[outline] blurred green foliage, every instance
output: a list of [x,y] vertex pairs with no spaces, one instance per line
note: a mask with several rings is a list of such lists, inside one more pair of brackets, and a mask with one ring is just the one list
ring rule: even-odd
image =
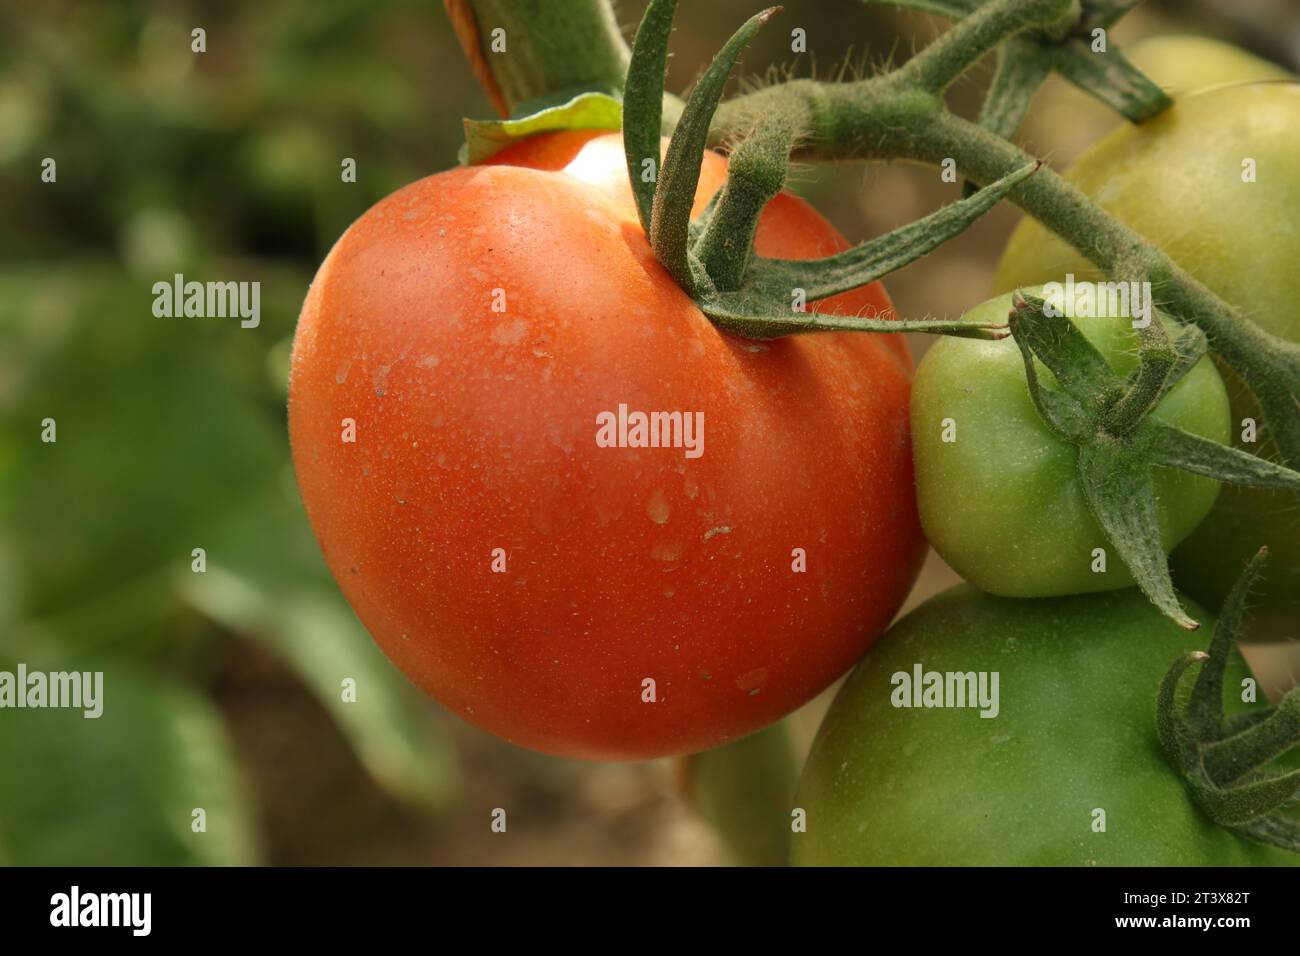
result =
[[[321,0],[310,3],[57,3],[0,10],[0,663],[0,669],[103,670],[105,713],[97,720],[69,710],[0,710],[0,856],[8,864],[246,863],[259,861],[257,825],[239,762],[210,688],[235,635],[258,641],[315,693],[380,786],[412,806],[443,807],[456,785],[455,759],[428,706],[375,649],[328,577],[297,497],[285,431],[286,374],[293,325],[315,265],[353,218],[392,189],[455,162],[460,116],[432,116],[430,88],[442,86],[444,103],[478,98],[437,3]],[[179,272],[188,279],[261,282],[261,325],[243,330],[236,319],[154,317],[152,285]],[[344,157],[357,160],[357,183],[340,180]],[[206,53],[190,50],[194,27],[206,29]],[[207,571],[191,571],[193,548],[206,549]],[[190,829],[194,807],[207,813],[207,833]],[[56,160],[56,182],[40,179],[46,157]],[[40,440],[46,418],[55,420],[57,442]],[[356,702],[341,696],[345,678],[356,680]]]

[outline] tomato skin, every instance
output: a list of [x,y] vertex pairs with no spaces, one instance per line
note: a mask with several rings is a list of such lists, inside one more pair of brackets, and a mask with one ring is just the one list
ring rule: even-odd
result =
[[[1240,839],[1201,814],[1159,749],[1154,717],[1157,688],[1169,666],[1181,653],[1208,645],[1208,629],[1189,634],[1167,620],[1135,589],[1099,595],[1033,600],[995,598],[962,584],[926,602],[895,625],[871,650],[849,677],[825,717],[803,772],[795,805],[807,811],[807,832],[793,835],[792,859],[798,865],[1141,865],[1297,865],[1300,855]],[[926,672],[998,672],[998,716],[984,719],[978,709],[893,707],[894,673],[911,673],[918,662]],[[1234,691],[1248,672],[1234,650],[1225,681],[1229,714],[1248,708]],[[1094,809],[1105,810],[1106,832],[1093,832]],[[1181,686],[1184,695],[1193,682],[1189,675]]]
[[[1048,430],[1029,395],[1021,354],[1013,339],[993,341],[945,338],[935,343],[922,360],[914,384],[911,413],[919,508],[926,535],[940,555],[964,578],[989,593],[1015,597],[1042,597],[1130,587],[1132,578],[1092,516],[1078,476],[1076,448]],[[1222,382],[1209,359],[1202,359],[1153,412],[1153,418],[1222,443],[1228,436],[1228,399]],[[1188,535],[1210,510],[1217,493],[1217,482],[1162,467],[1153,472],[1165,551]],[[1137,339],[1129,318],[1086,318],[1073,321],[1122,376],[1134,368]],[[1004,321],[1012,303],[1010,293],[971,309],[965,317],[973,321]],[[1092,572],[1095,548],[1107,551],[1106,573]],[[1055,379],[1040,365],[1039,373],[1045,384],[1055,388]]]
[[[639,759],[706,749],[759,728],[801,704],[849,668],[891,619],[916,577],[925,547],[916,516],[906,415],[912,368],[887,337],[844,334],[757,343],[722,335],[658,265],[629,206],[570,175],[499,165],[452,170],[411,184],[371,208],[340,238],[311,284],[295,338],[290,385],[290,432],[300,489],[325,558],[349,601],[380,647],[412,680],[460,716],[515,743],[558,754],[599,759]],[[631,410],[704,412],[704,454],[690,459],[681,448],[600,448],[595,417],[622,404]],[[760,225],[758,247],[769,255],[810,256],[844,247],[843,239],[806,207],[792,200]],[[886,310],[889,301],[876,286],[831,307]],[[791,548],[807,549],[808,572],[791,574]],[[340,442],[342,419],[356,420],[356,443]],[[495,547],[507,554],[506,574],[491,571]],[[493,312],[494,289],[505,290],[506,312]],[[643,702],[644,680],[654,679],[656,702]],[[780,228],[800,214],[800,231]]]
[[[1164,114],[1138,127],[1126,126],[1107,136],[1065,173],[1065,177],[1162,249],[1184,268],[1266,330],[1291,341],[1300,341],[1300,191],[1300,83],[1272,82],[1225,87],[1185,97]],[[1218,607],[1250,556],[1266,543],[1272,556],[1250,632],[1256,636],[1293,637],[1300,614],[1300,508],[1293,493],[1228,486],[1210,516],[1173,555],[1174,583],[1203,602]],[[1024,220],[1012,235],[994,283],[998,291],[1060,279],[1069,271],[1081,280],[1098,278],[1097,270],[1064,242],[1031,220]],[[1264,424],[1258,405],[1231,372],[1222,366],[1232,399],[1233,444],[1277,461],[1277,450],[1263,426],[1256,444],[1242,443],[1242,419]],[[1242,182],[1242,159],[1256,159],[1257,182]]]
[[1125,55],[1131,63],[1172,96],[1178,97],[1217,86],[1238,83],[1294,79],[1294,75],[1279,65],[1232,45],[1209,37],[1193,35],[1159,35],[1145,38],[1124,48]]

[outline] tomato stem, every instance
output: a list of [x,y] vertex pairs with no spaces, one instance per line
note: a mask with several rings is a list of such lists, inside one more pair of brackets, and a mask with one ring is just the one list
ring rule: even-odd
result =
[[[1051,71],[1055,58],[1052,51],[1024,36],[1012,36],[999,46],[996,72],[981,109],[978,124],[998,136],[1010,139],[1020,126],[1039,87]],[[968,180],[964,187],[967,196],[978,187]]]
[[[897,321],[880,317],[849,317],[809,311],[807,303],[864,286],[924,255],[972,223],[1017,184],[1034,173],[1040,164],[1032,163],[1009,173],[978,195],[962,200],[895,232],[845,252],[819,260],[789,261],[754,258],[753,244],[762,210],[785,184],[790,150],[801,134],[799,111],[777,111],[757,119],[753,129],[734,148],[726,183],[695,224],[690,221],[705,141],[726,80],[742,49],[778,7],[761,12],[738,30],[704,73],[683,110],[658,176],[644,176],[645,168],[653,169],[668,40],[676,0],[652,0],[636,36],[628,77],[624,143],[628,170],[640,217],[657,258],[709,318],[726,331],[743,337],[765,339],[811,331],[929,331],[966,337],[1001,338],[1008,334],[1007,326],[932,319]],[[933,110],[932,97],[922,97],[917,109]]]
[[[850,83],[795,80],[738,97],[718,107],[709,142],[723,145],[753,127],[755,118],[783,111],[792,114],[804,132],[793,155],[799,159],[820,161],[909,159],[937,166],[953,161],[962,174],[977,183],[990,183],[1025,165],[1031,157],[1001,135],[1012,127],[1017,103],[1027,103],[1036,70],[1026,69],[1023,78],[1002,77],[1001,100],[986,107],[987,128],[948,112],[937,93],[986,51],[1011,38],[1067,43],[1054,52],[1054,68],[1136,119],[1167,106],[1111,46],[1105,56],[1077,47],[1084,37],[1058,31],[1070,16],[1063,3],[993,0],[969,12],[969,3],[925,1],[925,8],[952,14],[970,13],[899,70]],[[1115,219],[1055,172],[1047,170],[1008,193],[1008,198],[1069,242],[1106,274],[1151,282],[1152,293],[1176,319],[1202,328],[1214,352],[1241,377],[1259,401],[1285,462],[1300,467],[1300,347],[1263,331],[1238,310],[1214,295],[1158,248]],[[1084,2],[1076,25],[1087,31],[1105,25],[1129,5]],[[1143,406],[1138,392],[1132,410],[1118,409],[1115,425],[1123,429]],[[1160,356],[1152,351],[1151,381],[1158,381]],[[1068,46],[1074,65],[1061,68]],[[1044,23],[1058,27],[1054,38]]]
[[988,52],[1010,37],[1029,30],[1064,32],[1079,21],[1080,13],[1078,0],[995,0],[975,8],[893,74],[890,78],[937,94],[945,90]]
[[1009,139],[1018,128],[1037,89],[1052,70],[1133,122],[1140,122],[1163,111],[1172,104],[1167,94],[1129,62],[1120,49],[1109,43],[1104,33],[1135,4],[1102,0],[1076,0],[980,4],[963,0],[935,3],[931,0],[891,0],[894,5],[915,7],[959,19],[960,23],[901,69],[900,74],[915,68],[922,87],[941,91],[989,50],[998,47],[998,66],[980,115],[979,126]]
[[727,292],[739,289],[753,255],[753,245],[760,216],[767,203],[780,192],[785,183],[789,154],[797,135],[797,130],[789,114],[776,113],[764,119],[732,152],[728,166],[727,179],[693,249],[717,290]]
[[443,0],[463,51],[494,107],[503,116],[518,116],[528,112],[527,104],[554,98],[557,94],[590,91],[621,91],[630,55],[608,0],[567,0],[563,3],[519,2],[515,0]]

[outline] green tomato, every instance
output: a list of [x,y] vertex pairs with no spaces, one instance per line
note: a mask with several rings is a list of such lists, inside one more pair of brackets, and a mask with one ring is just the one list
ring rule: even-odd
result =
[[[1180,265],[1266,330],[1291,341],[1300,341],[1300,167],[1300,83],[1281,82],[1224,87],[1187,97],[1143,126],[1124,126],[1104,138],[1064,176],[1170,255]],[[1247,560],[1264,543],[1272,555],[1252,635],[1294,637],[1300,616],[1300,501],[1291,493],[1227,487],[1210,517],[1173,557],[1175,584],[1199,600],[1217,607]],[[1034,221],[1026,219],[1013,234],[994,282],[998,292],[1047,281],[1062,281],[1067,272],[1084,281],[1100,278],[1096,269],[1067,244]],[[1276,461],[1276,451],[1256,403],[1233,374],[1227,374],[1232,399],[1233,441],[1239,447]],[[1243,182],[1243,161],[1253,159],[1256,182]],[[1249,438],[1247,418],[1257,423],[1256,441]]]
[[1226,84],[1261,81],[1294,79],[1294,75],[1284,68],[1232,45],[1212,38],[1190,35],[1165,35],[1150,37],[1124,47],[1123,52],[1130,62],[1172,96],[1178,96]]
[[[1137,591],[1030,601],[994,598],[963,584],[932,599],[898,622],[867,654],[841,688],[818,733],[802,776],[795,804],[806,812],[806,831],[793,836],[792,860],[796,865],[1296,865],[1300,856],[1240,838],[1201,814],[1161,751],[1155,728],[1155,695],[1166,670],[1181,653],[1208,645],[1209,626],[1190,634],[1166,619]],[[983,718],[992,707],[895,707],[918,664],[927,672],[987,674],[985,701],[992,701],[992,675],[998,675],[995,717]],[[1229,714],[1245,710],[1238,690],[1247,671],[1234,649],[1225,680]],[[1190,675],[1180,685],[1180,707],[1193,683]]]
[[779,721],[757,732],[717,748],[686,756],[679,764],[683,791],[699,815],[711,826],[730,861],[740,866],[783,866],[789,858],[791,831],[789,809],[799,770],[787,721]]
[[[1204,37],[1176,35],[1153,37],[1122,46],[1123,55],[1174,98],[1212,87],[1226,84],[1296,78],[1283,68],[1229,44]],[[1128,122],[1111,107],[1059,76],[1050,76],[1035,96],[1020,135],[1020,142],[1051,144],[1053,157],[1065,162],[1081,154],[1108,131]]]
[[[1055,435],[1042,420],[1030,397],[1021,353],[1013,340],[991,341],[947,337],[936,342],[921,361],[912,387],[911,420],[919,513],[927,538],[953,569],[984,591],[1005,596],[1039,597],[1118,589],[1134,583],[1091,513],[1078,473],[1076,447]],[[1153,419],[1221,443],[1228,439],[1229,417],[1226,390],[1211,361],[1203,358],[1154,410]],[[1166,552],[1191,532],[1213,506],[1219,483],[1170,468],[1153,469],[1162,542]],[[1126,376],[1136,365],[1137,334],[1130,318],[1073,318],[1074,323],[1117,372]],[[1010,293],[971,309],[964,318],[986,322],[1005,321],[1012,303]],[[1040,380],[1055,388],[1055,377],[1039,364]],[[1095,550],[1104,549],[1104,571]]]

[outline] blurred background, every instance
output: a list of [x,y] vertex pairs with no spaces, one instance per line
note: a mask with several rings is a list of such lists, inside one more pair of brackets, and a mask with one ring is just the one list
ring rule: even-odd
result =
[[[309,281],[329,246],[357,215],[396,187],[455,164],[463,118],[494,115],[466,67],[438,0],[75,2],[0,5],[0,669],[104,670],[108,705],[99,721],[68,710],[0,710],[0,864],[714,864],[732,859],[712,826],[701,783],[716,767],[689,774],[680,762],[599,765],[548,757],[515,748],[461,722],[410,688],[373,646],[328,577],[298,501],[285,430],[286,369],[295,320]],[[941,19],[851,0],[790,0],[782,24],[806,28],[810,54],[794,58],[782,30],[766,30],[742,61],[748,74],[774,64],[821,77],[901,62],[945,24]],[[956,199],[958,189],[923,168],[860,165],[797,169],[793,183],[853,241],[876,235]],[[1300,8],[1291,0],[1150,1],[1112,32],[1112,43],[1177,31],[1226,39],[1294,70],[1300,67]],[[988,296],[995,260],[1019,214],[1007,206],[886,284],[903,316],[953,316]],[[1053,75],[1019,137],[1060,169],[1119,119]],[[230,320],[154,318],[152,283],[175,274],[261,282],[261,327],[245,331]],[[762,5],[749,0],[681,4],[668,86],[681,93],[735,26]],[[775,740],[777,774],[792,774],[827,702],[826,694],[787,721],[793,752]],[[952,92],[953,107],[974,116],[992,69],[988,63]],[[908,607],[956,580],[932,557]],[[629,37],[645,3],[626,0],[617,7]],[[489,831],[491,808],[511,807],[509,835]],[[367,688],[355,704],[340,700],[340,674]],[[357,183],[340,183],[341,158],[356,158]],[[192,808],[206,808],[207,832],[191,832]],[[190,52],[193,28],[207,30],[207,52]],[[44,418],[57,421],[57,443],[39,440]],[[40,181],[44,158],[57,160],[57,182]],[[207,572],[192,573],[193,548],[205,548]]]

